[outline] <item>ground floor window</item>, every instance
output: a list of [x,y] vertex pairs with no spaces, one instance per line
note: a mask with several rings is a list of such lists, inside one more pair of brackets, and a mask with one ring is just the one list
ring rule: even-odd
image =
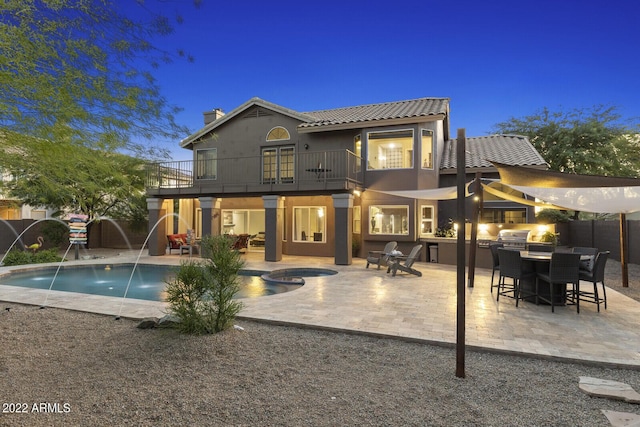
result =
[[248,210],[222,210],[222,233],[234,235],[247,234],[251,236],[264,235],[265,229],[265,213],[264,209],[258,209]]
[[307,207],[293,207],[293,241],[300,242],[326,242],[326,221],[325,219],[326,207],[322,206],[311,206]]
[[494,208],[488,208],[484,207],[482,214],[481,222],[486,223],[495,223],[514,224],[527,223],[527,219],[526,208],[519,209],[517,208],[502,209]]
[[434,231],[433,225],[434,223],[434,207],[431,205],[422,205],[420,209],[421,215],[420,235],[432,235]]
[[369,226],[370,234],[409,235],[408,231],[409,209],[408,205],[377,205],[369,207],[369,215],[370,221]]
[[354,206],[353,209],[353,233],[360,234],[361,232],[361,206]]

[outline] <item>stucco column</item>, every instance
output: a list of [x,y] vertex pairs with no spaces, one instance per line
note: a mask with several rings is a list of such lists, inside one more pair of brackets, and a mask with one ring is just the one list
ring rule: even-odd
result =
[[147,198],[147,206],[149,214],[149,227],[148,246],[149,256],[162,256],[166,254],[167,241],[166,234],[166,225],[165,210],[162,209],[163,203],[163,199],[157,198]]
[[202,219],[202,237],[207,236],[218,235],[220,228],[220,205],[221,199],[210,197],[199,197]]
[[262,196],[265,210],[265,261],[281,261],[282,257],[282,236],[284,217],[284,197],[273,195]]
[[353,220],[353,195],[348,193],[332,194],[334,207],[335,225],[335,256],[334,261],[336,265],[352,265],[352,236],[353,232],[352,228]]

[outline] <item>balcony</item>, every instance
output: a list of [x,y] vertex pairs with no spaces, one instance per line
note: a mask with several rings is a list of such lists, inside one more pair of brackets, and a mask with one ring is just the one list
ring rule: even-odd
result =
[[281,156],[262,156],[227,158],[218,158],[213,160],[191,161],[177,161],[147,164],[146,169],[146,187],[148,196],[189,196],[194,197],[205,194],[222,194],[231,195],[299,193],[360,189],[363,181],[362,159],[348,150],[306,153],[293,153]]

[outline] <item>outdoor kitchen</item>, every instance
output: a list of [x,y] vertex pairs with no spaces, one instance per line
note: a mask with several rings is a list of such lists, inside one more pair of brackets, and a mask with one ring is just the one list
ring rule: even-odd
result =
[[[532,243],[552,245],[557,237],[555,225],[529,224],[482,224],[478,224],[477,238],[476,266],[480,268],[492,268],[492,259],[489,246],[492,242],[501,242],[507,247],[526,249],[528,244]],[[425,246],[426,261],[452,265],[456,265],[457,253],[457,237],[430,237],[421,239]],[[466,224],[465,231],[466,253],[465,259],[468,260],[468,256],[471,237],[471,224]]]

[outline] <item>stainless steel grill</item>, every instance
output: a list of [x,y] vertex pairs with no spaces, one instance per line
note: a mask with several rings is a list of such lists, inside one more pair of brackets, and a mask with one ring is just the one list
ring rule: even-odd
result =
[[519,230],[508,229],[499,231],[497,241],[503,243],[505,247],[519,248],[524,250],[530,234],[530,230]]

